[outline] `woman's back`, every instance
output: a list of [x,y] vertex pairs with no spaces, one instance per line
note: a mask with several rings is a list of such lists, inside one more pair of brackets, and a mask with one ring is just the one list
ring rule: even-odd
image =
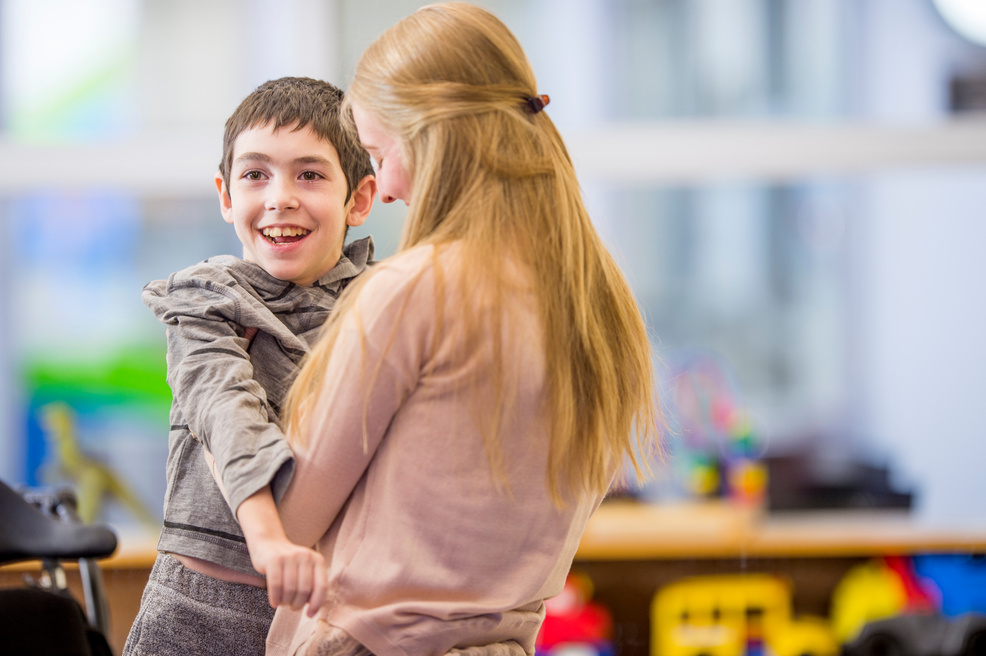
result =
[[[562,507],[553,501],[546,475],[549,447],[543,345],[533,296],[521,270],[505,271],[510,308],[509,321],[495,315],[485,293],[459,288],[463,254],[461,244],[414,247],[379,266],[361,292],[352,317],[340,328],[312,424],[308,450],[299,456],[295,481],[280,506],[286,526],[309,520],[314,528],[341,510],[318,547],[329,563],[330,586],[337,597],[322,616],[376,653],[440,653],[454,646],[516,640],[530,653],[543,614],[542,600],[560,592],[587,519],[601,499],[593,495],[568,498]],[[501,321],[503,377],[510,392],[495,409],[489,406],[497,393],[492,375],[497,357],[489,328]],[[272,647],[282,636],[305,635],[302,614],[281,611],[270,634]],[[491,466],[481,426],[488,426],[493,410],[497,414],[499,462]],[[326,488],[352,491],[351,496],[326,497]],[[463,335],[464,324],[484,327],[470,335]],[[363,447],[363,416],[367,418],[366,451]],[[473,313],[474,322],[462,322],[465,313]]]

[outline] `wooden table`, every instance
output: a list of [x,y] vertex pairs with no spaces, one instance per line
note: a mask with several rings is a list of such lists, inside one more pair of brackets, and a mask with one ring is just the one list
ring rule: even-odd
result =
[[647,504],[625,501],[607,501],[592,518],[582,539],[577,557],[580,561],[715,557],[792,557],[865,556],[927,552],[980,551],[986,549],[986,523],[975,525],[920,522],[904,511],[822,511],[768,515],[759,508],[721,502],[666,504]]

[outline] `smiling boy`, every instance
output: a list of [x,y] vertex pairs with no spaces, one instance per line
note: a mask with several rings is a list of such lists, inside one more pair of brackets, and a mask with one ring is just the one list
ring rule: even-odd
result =
[[[339,201],[348,195],[347,182],[340,169],[339,158],[332,144],[318,138],[309,127],[297,131],[284,126],[275,130],[269,125],[245,129],[236,137],[228,178],[218,173],[215,180],[224,219],[232,224],[244,249],[244,260],[258,265],[274,277],[304,286],[311,285],[334,267],[341,257],[346,225],[356,226],[362,223],[366,213],[351,211],[355,198],[348,198],[345,206]],[[359,199],[366,203],[372,202],[372,197]],[[366,184],[373,184],[373,177],[365,179]],[[365,195],[368,188],[364,185],[360,191]],[[237,197],[235,207],[232,202],[233,194]]]
[[[272,615],[263,577],[254,568],[234,512],[243,500],[270,483],[276,497],[287,487],[295,463],[278,421],[280,406],[304,356],[318,334],[341,291],[372,261],[373,245],[369,237],[343,245],[348,227],[362,225],[370,210],[376,188],[369,155],[338,121],[343,92],[330,84],[306,78],[283,78],[262,84],[241,103],[226,123],[222,160],[215,180],[223,219],[232,225],[243,247],[243,258],[216,256],[144,287],[143,300],[168,328],[168,381],[173,393],[164,519],[156,560],[123,654],[261,654]],[[221,491],[204,454],[211,454]],[[299,558],[310,558],[314,552],[298,546]]]

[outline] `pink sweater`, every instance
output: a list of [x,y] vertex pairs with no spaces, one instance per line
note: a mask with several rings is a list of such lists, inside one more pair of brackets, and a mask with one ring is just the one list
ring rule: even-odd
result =
[[[322,621],[340,627],[378,656],[443,654],[452,648],[515,640],[530,654],[544,614],[543,600],[560,592],[588,518],[602,499],[584,498],[556,508],[546,487],[547,431],[543,408],[544,366],[540,333],[530,293],[520,287],[511,302],[519,317],[504,326],[507,376],[518,380],[517,394],[502,417],[500,441],[510,492],[495,485],[470,400],[491,401],[489,339],[456,340],[462,311],[447,293],[441,327],[435,314],[436,279],[454,286],[458,248],[446,246],[440,257],[441,275],[436,277],[434,247],[416,247],[378,266],[360,296],[357,316],[347,318],[327,369],[307,451],[298,450],[296,474],[279,508],[290,537],[301,544],[316,544],[330,565],[330,604],[313,620],[298,611],[278,610],[268,638],[268,654],[294,654]],[[488,326],[489,312],[476,297],[476,308]],[[364,407],[368,437],[364,445]],[[377,370],[376,384],[367,390]]]

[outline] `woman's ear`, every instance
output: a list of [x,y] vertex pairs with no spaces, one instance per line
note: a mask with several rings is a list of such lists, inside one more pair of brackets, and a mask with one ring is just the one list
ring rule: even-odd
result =
[[215,182],[218,194],[221,211],[223,218],[227,223],[233,223],[231,203],[231,198],[221,173],[217,172],[215,176]]
[[361,225],[366,219],[372,207],[373,201],[376,194],[376,180],[374,175],[367,175],[362,178],[356,186],[348,203],[349,209],[346,220],[347,226],[354,227]]

